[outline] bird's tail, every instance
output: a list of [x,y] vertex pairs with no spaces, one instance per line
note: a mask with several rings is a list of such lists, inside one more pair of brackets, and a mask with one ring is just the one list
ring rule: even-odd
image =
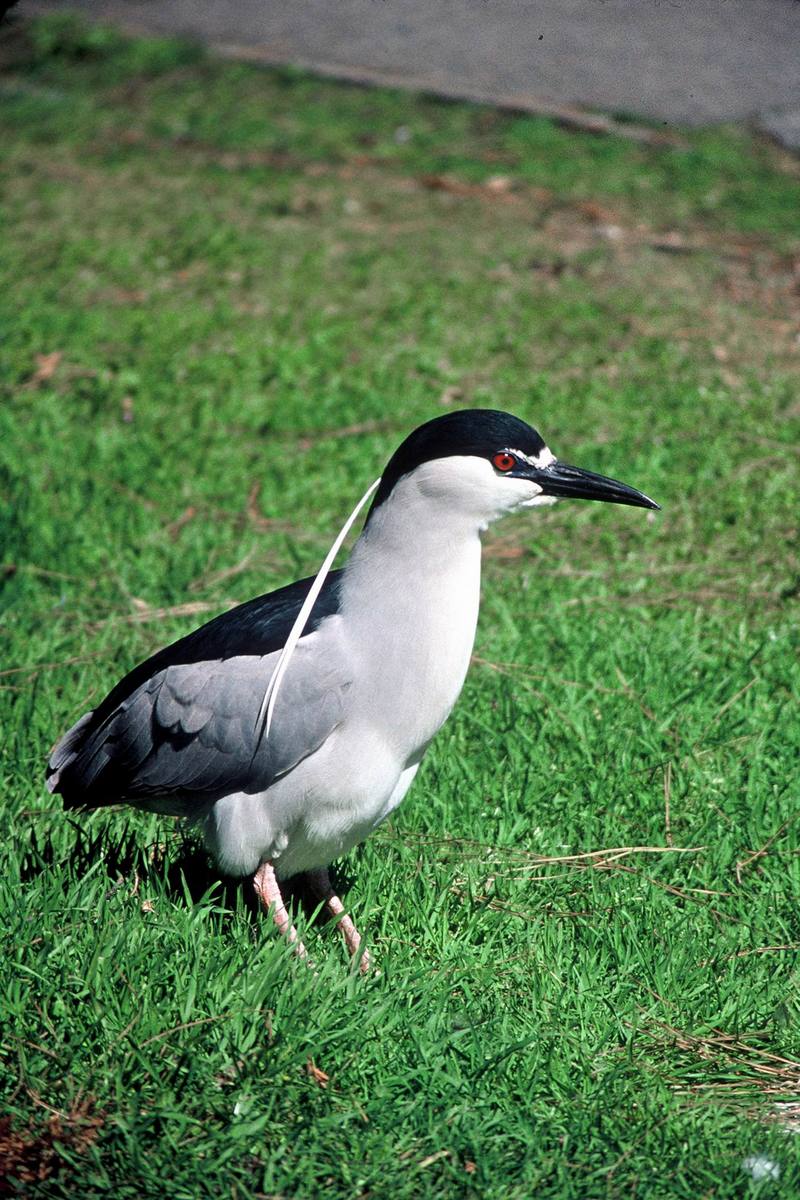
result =
[[93,715],[92,710],[81,717],[77,723],[62,737],[53,750],[47,763],[46,786],[51,793],[61,792],[61,777],[64,771],[73,763],[83,747],[84,739],[89,724]]

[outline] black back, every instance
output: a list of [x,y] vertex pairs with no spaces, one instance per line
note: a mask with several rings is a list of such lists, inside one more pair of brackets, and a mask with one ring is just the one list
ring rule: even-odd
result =
[[490,458],[496,453],[507,448],[515,448],[530,456],[537,456],[545,447],[545,442],[534,428],[515,416],[499,410],[474,409],[456,411],[433,419],[415,429],[396,450],[386,467],[371,507],[370,516],[388,497],[400,479],[427,461],[454,456],[474,456]]
[[[226,659],[242,655],[263,656],[282,649],[315,577],[309,577],[253,599],[223,613],[182,638],[162,649],[137,666],[119,681],[95,710],[84,734],[88,737],[125,700],[143,683],[168,666]],[[323,619],[338,612],[341,569],[328,574],[305,627],[304,636],[316,629]]]

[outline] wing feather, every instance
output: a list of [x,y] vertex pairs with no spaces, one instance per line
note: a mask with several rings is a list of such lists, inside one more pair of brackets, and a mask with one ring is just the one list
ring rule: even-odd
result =
[[[57,744],[48,763],[47,788],[62,795],[66,806],[93,807],[157,793],[178,795],[183,787],[198,799],[263,784],[315,749],[334,725],[347,684],[346,669],[321,657],[314,664],[308,656],[308,645],[338,612],[340,572],[332,572],[326,580],[291,665],[279,706],[284,714],[278,729],[271,730],[267,745],[260,745],[256,717],[276,661],[313,580],[304,579],[224,613],[151,657],[122,679],[95,710],[84,715]],[[329,658],[336,658],[334,637]]]
[[268,738],[262,737],[258,713],[278,656],[239,656],[226,660],[170,666],[135,690],[85,744],[72,766],[82,777],[92,804],[104,803],[100,794],[135,803],[161,797],[161,811],[184,813],[234,791],[260,792],[318,748],[341,720],[350,681],[338,650],[337,619],[333,618],[298,644],[282,690]]

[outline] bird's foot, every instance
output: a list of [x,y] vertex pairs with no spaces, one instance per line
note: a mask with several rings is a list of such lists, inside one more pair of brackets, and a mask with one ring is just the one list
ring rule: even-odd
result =
[[366,974],[370,969],[370,956],[366,947],[361,952],[362,938],[351,917],[346,913],[342,902],[333,890],[327,869],[323,868],[306,872],[306,878],[315,897],[322,902],[341,930],[349,953],[354,958],[360,954],[359,969],[362,974]]
[[297,931],[288,914],[272,864],[266,861],[259,867],[254,876],[253,882],[256,893],[265,910],[272,913],[273,921],[282,935],[286,936],[293,945],[295,954],[307,961],[308,965],[312,965],[303,942],[299,939]]

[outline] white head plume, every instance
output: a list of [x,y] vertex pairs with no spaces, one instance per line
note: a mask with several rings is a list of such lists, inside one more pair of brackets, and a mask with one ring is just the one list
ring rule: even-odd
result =
[[303,633],[309,617],[327,576],[344,541],[359,513],[380,484],[380,476],[370,486],[361,498],[339,531],[315,577],[291,629],[269,682],[259,710],[256,725],[260,724],[266,712],[263,734],[268,737],[280,685],[287,669],[293,652]]

